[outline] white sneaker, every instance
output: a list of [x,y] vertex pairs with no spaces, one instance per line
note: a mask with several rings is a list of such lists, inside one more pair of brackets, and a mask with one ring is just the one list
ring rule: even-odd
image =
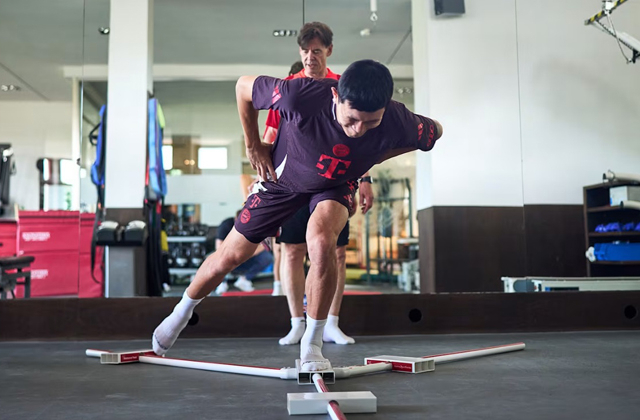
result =
[[216,289],[215,292],[217,295],[221,295],[228,291],[229,287],[226,280],[223,280]]
[[242,276],[241,276],[234,282],[234,286],[242,291],[247,292],[251,292],[255,290],[251,281]]
[[274,281],[273,286],[272,296],[279,296],[283,295],[282,290],[281,283],[278,281]]

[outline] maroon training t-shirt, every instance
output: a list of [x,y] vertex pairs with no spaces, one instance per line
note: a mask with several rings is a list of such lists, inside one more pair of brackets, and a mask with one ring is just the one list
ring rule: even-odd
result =
[[431,119],[410,112],[403,104],[393,101],[387,107],[380,125],[366,132],[364,136],[352,139],[346,135],[334,115],[331,87],[337,87],[339,81],[328,79],[316,80],[308,78],[285,80],[260,75],[254,82],[252,98],[255,109],[273,109],[279,111],[281,120],[272,156],[279,182],[298,192],[319,192],[338,186],[361,176],[380,160],[389,150],[412,148],[428,151],[434,147],[437,128]]

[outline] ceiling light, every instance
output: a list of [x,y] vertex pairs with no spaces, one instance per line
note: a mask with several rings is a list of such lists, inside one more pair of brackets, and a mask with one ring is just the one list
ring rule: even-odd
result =
[[411,94],[413,93],[413,89],[409,87],[397,87],[394,92],[402,96],[406,94],[410,95]]
[[296,30],[277,29],[272,31],[274,32],[272,33],[274,37],[286,37],[297,36],[298,32],[297,30]]
[[0,90],[4,92],[15,91],[20,91],[21,89],[21,87],[16,85],[10,84],[4,84],[0,86]]
[[108,27],[100,27],[99,29],[99,33],[103,35],[108,35],[110,32],[110,28]]

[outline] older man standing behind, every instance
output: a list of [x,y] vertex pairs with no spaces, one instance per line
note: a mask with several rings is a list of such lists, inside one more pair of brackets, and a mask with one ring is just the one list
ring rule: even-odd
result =
[[[277,239],[277,243],[282,245],[281,255],[283,266],[280,276],[288,302],[291,316],[291,329],[287,336],[279,340],[280,345],[293,345],[299,343],[306,326],[303,303],[305,288],[304,260],[307,253],[306,236],[310,213],[306,206],[300,210],[282,226],[282,233]],[[326,24],[319,22],[310,22],[303,26],[298,37],[299,52],[304,68],[297,73],[289,76],[285,80],[304,78],[339,80],[340,75],[333,73],[327,66],[327,59],[331,56],[333,49],[333,33]],[[349,224],[348,221],[338,238],[336,252],[338,272],[338,282],[322,340],[339,344],[352,344],[356,341],[343,333],[338,324],[346,277],[346,246],[349,241]],[[361,179],[359,190],[361,207],[363,214],[371,208],[374,199],[371,184],[371,178],[366,176]],[[266,142],[271,143],[275,142],[280,122],[280,116],[277,111],[270,110],[266,122],[267,127],[263,137]]]

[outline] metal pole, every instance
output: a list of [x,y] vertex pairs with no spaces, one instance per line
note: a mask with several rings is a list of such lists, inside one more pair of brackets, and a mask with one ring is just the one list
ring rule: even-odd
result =
[[[345,415],[341,410],[339,404],[335,401],[330,401],[327,405],[327,411],[332,419],[333,420],[347,420]],[[321,393],[328,393],[329,391],[320,374],[314,374],[312,378],[318,392]]]
[[366,269],[367,283],[371,286],[370,259],[370,212],[367,212],[365,216],[365,259]]
[[410,238],[414,237],[413,234],[413,225],[412,194],[412,190],[411,192],[410,182],[409,178],[405,178],[405,185],[407,189],[408,193],[409,207],[408,211],[409,219],[409,236]]

